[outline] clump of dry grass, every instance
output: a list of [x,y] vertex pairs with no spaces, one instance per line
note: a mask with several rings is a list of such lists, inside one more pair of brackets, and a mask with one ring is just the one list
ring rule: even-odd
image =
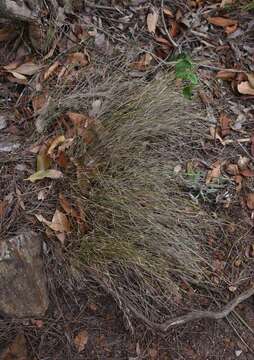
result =
[[186,101],[178,91],[171,76],[165,76],[148,84],[135,85],[131,90],[126,91],[125,84],[118,90],[123,104],[119,106],[119,98],[113,99],[100,118],[103,129],[100,134],[96,144],[92,144],[84,155],[85,161],[96,163],[96,172],[90,180],[90,189],[89,194],[72,184],[83,206],[91,231],[80,239],[80,249],[75,254],[81,263],[92,269],[103,286],[107,288],[124,309],[131,307],[156,322],[179,307],[187,304],[183,284],[200,288],[211,287],[211,251],[208,238],[215,235],[220,226],[220,222],[207,213],[197,202],[193,202],[189,194],[183,191],[174,172],[174,167],[180,163],[197,156],[202,152],[201,143],[205,130],[204,115],[197,102]]

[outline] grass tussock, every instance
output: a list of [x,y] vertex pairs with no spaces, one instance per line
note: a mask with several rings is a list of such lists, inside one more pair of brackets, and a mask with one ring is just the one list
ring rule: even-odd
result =
[[90,190],[88,193],[73,183],[76,194],[84,209],[91,231],[80,239],[80,247],[76,255],[79,261],[96,271],[101,281],[113,294],[123,308],[130,306],[157,321],[161,314],[168,313],[183,302],[185,291],[182,285],[187,283],[191,286],[205,287],[210,286],[211,259],[210,254],[209,238],[214,236],[219,226],[216,220],[203,209],[197,202],[193,202],[189,194],[183,191],[174,172],[174,167],[182,162],[201,155],[201,143],[205,130],[204,115],[195,101],[186,101],[176,89],[173,79],[169,75],[145,85],[137,85],[130,91],[118,92],[124,94],[121,106],[118,99],[112,98],[110,105],[99,119],[103,129],[98,136],[97,142],[92,144],[83,156],[88,163],[96,164],[96,172],[90,180]]

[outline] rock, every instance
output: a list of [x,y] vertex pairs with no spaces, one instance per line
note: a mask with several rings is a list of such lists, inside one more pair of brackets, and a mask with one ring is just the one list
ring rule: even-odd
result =
[[24,230],[16,236],[5,240],[0,238],[0,312],[7,316],[16,317],[39,317],[44,315],[48,307],[49,302],[46,282],[46,278],[43,267],[42,254],[42,240],[39,235],[32,231]]
[[4,115],[0,115],[0,130],[2,130],[6,128],[7,126],[7,121],[5,116]]
[[20,146],[20,144],[18,143],[6,141],[0,141],[0,153],[3,152],[11,152],[17,150]]

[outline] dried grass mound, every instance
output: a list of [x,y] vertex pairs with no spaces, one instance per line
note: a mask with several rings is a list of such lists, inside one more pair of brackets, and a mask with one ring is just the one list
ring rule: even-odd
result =
[[[119,106],[119,99],[112,99],[109,109],[100,118],[103,128],[97,143],[87,150],[86,156],[87,160],[97,164],[97,172],[92,179],[89,194],[84,195],[81,188],[76,194],[82,201],[91,231],[82,238],[78,256],[80,261],[91,269],[102,285],[110,291],[123,309],[132,309],[154,321],[160,321],[166,317],[191,306],[188,302],[187,289],[194,287],[202,290],[212,286],[210,279],[211,268],[209,238],[215,234],[219,224],[198,203],[193,201],[190,196],[179,183],[174,171],[175,166],[189,159],[202,155],[201,142],[205,131],[204,114],[198,103],[184,99],[178,91],[171,76],[165,76],[148,84],[136,85],[135,90],[124,92],[123,105]],[[198,303],[193,307],[199,307]]]

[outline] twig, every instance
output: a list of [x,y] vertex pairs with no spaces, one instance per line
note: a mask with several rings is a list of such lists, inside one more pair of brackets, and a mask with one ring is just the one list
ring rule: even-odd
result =
[[[178,325],[182,325],[189,322],[197,320],[206,319],[218,320],[226,317],[241,303],[249,298],[254,295],[254,286],[253,286],[242,293],[227,304],[219,311],[194,311],[182,316],[176,317],[172,319],[168,320],[163,323],[159,324],[151,321],[144,315],[135,309],[132,305],[128,304],[128,308],[129,312],[136,316],[136,318],[142,321],[146,324],[151,328],[162,332],[166,332],[170,328]],[[96,270],[88,267],[86,269],[94,280],[100,284],[105,290],[115,298],[114,292],[102,281],[98,275]]]
[[254,286],[242,293],[226,305],[219,311],[216,312],[212,311],[194,311],[182,316],[176,317],[172,319],[168,320],[161,324],[155,323],[146,318],[143,314],[139,313],[136,309],[131,306],[129,306],[130,311],[138,318],[146,323],[150,327],[160,331],[165,332],[170,328],[179,325],[185,324],[192,321],[196,320],[207,319],[218,320],[226,317],[241,303],[251,297],[254,293]]
[[165,32],[173,46],[176,48],[180,47],[179,46],[174,40],[168,30],[167,27],[165,20],[163,9],[164,7],[164,0],[161,0],[161,12],[162,20]]

